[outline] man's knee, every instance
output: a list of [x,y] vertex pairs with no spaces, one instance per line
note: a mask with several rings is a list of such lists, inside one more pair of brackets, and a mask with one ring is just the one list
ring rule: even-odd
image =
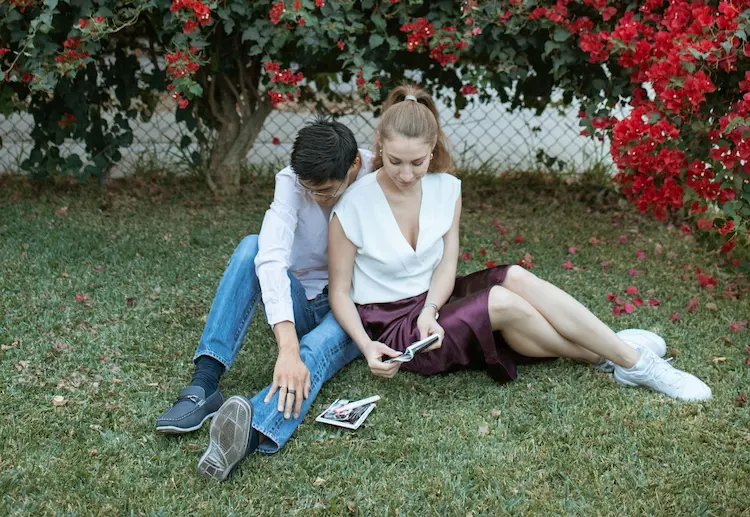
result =
[[231,258],[231,261],[236,261],[242,263],[253,263],[258,253],[258,235],[248,235],[237,246]]

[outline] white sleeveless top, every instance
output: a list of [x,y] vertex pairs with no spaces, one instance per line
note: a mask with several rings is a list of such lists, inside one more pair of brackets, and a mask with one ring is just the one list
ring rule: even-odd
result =
[[421,181],[422,191],[422,201],[419,214],[419,233],[415,251],[402,233],[383,191],[380,186],[375,172],[360,179],[347,189],[333,210],[331,216],[337,215],[347,238],[357,247],[352,280],[351,297],[355,304],[386,303],[413,297],[428,291],[434,270],[442,259],[444,247],[443,237],[450,229],[454,219],[455,205],[461,191],[461,181],[448,173],[427,173]]

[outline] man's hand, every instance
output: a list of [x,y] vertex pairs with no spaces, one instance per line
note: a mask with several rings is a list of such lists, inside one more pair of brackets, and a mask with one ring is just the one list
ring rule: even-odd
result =
[[439,339],[433,344],[423,351],[425,352],[437,349],[441,347],[443,342],[445,331],[438,323],[434,316],[434,311],[431,307],[427,307],[422,311],[417,320],[417,327],[420,332],[420,340],[423,340],[433,334],[439,335]]
[[284,412],[284,418],[289,419],[294,409],[294,419],[299,417],[303,400],[308,398],[311,387],[309,370],[303,362],[298,351],[288,351],[280,350],[275,366],[272,386],[263,402],[268,403],[276,392],[279,392],[277,411]]
[[400,367],[401,363],[397,362],[386,364],[382,362],[382,356],[397,357],[402,353],[392,349],[383,343],[375,341],[371,341],[365,348],[366,352],[363,354],[373,375],[389,378],[394,377]]

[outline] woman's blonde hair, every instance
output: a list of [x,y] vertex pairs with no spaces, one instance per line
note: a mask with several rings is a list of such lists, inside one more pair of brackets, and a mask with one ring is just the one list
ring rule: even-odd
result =
[[[448,149],[447,140],[440,126],[439,115],[435,102],[429,93],[419,87],[402,85],[391,91],[384,104],[377,131],[377,138],[375,152],[375,169],[382,167],[383,163],[381,153],[383,141],[392,138],[397,135],[408,138],[422,139],[427,142],[435,142],[432,152],[433,155],[427,172],[452,172],[453,162]],[[413,96],[416,100],[411,99],[407,100],[406,96]]]

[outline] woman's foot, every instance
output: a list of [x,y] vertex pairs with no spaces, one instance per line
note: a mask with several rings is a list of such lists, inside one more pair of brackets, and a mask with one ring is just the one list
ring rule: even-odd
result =
[[[641,329],[626,329],[616,333],[623,341],[635,349],[638,345],[647,347],[651,350],[659,357],[666,355],[666,344],[664,339],[656,333]],[[615,364],[609,360],[604,360],[594,367],[606,373],[613,373],[615,369]]]
[[257,449],[259,442],[259,433],[252,428],[253,408],[251,402],[243,396],[235,395],[226,400],[211,421],[209,446],[198,462],[198,470],[201,475],[220,481],[225,480],[237,466],[241,460]]
[[696,377],[686,372],[674,368],[665,360],[657,356],[650,348],[640,345],[634,346],[640,353],[641,357],[635,365],[630,368],[615,365],[614,377],[618,383],[630,386],[638,385],[648,387],[673,398],[689,401],[700,401],[709,400],[713,397],[710,387]]

